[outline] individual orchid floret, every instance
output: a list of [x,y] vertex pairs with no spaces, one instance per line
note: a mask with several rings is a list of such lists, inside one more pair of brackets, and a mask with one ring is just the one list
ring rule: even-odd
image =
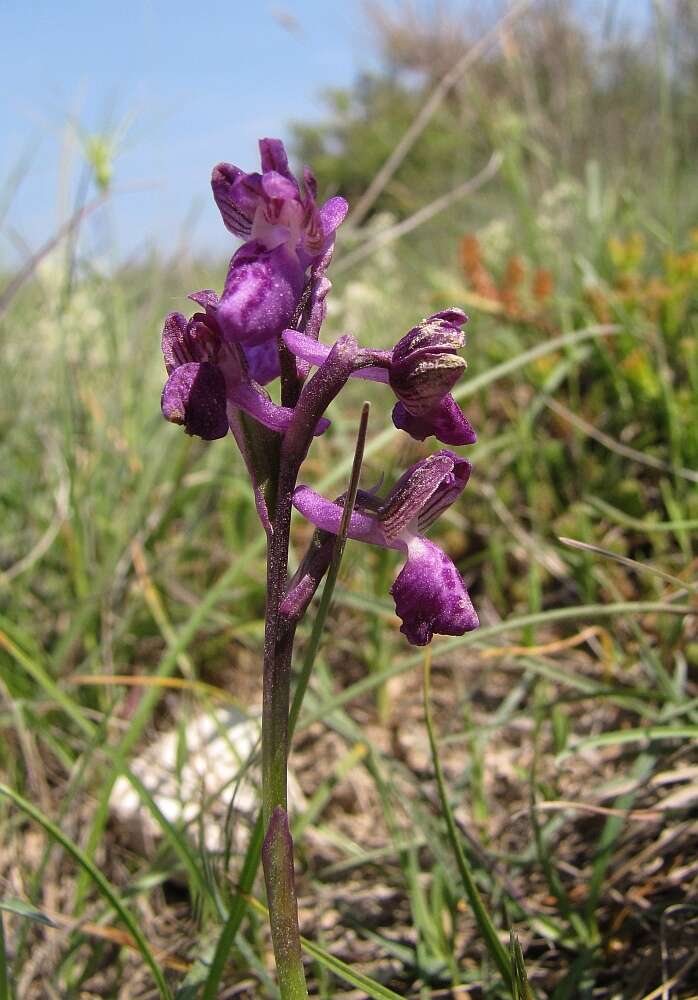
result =
[[[162,349],[168,376],[161,402],[163,415],[171,422],[183,425],[188,433],[211,441],[225,436],[237,410],[242,410],[270,429],[283,433],[291,423],[294,410],[274,403],[266,392],[250,374],[248,357],[236,346],[227,344],[221,335],[216,316],[218,300],[214,292],[207,290],[189,296],[206,309],[196,313],[188,320],[180,313],[171,313],[166,317],[162,337]],[[315,430],[320,434],[330,423],[322,419]],[[262,366],[264,359],[256,358],[258,368]]]
[[197,314],[188,321],[181,313],[171,313],[166,317],[162,337],[162,347],[168,378],[162,394],[161,405],[163,414],[168,421],[185,426],[186,432],[210,441],[227,435],[229,427],[226,409],[226,387],[224,375],[218,366],[220,351],[220,340],[208,323],[204,314]]
[[393,349],[389,371],[389,382],[398,399],[392,414],[394,425],[421,441],[432,434],[445,443],[458,445],[475,443],[475,432],[450,393],[466,367],[466,362],[457,352],[465,343],[465,335],[461,329],[468,317],[460,310],[455,308],[434,314],[409,331]]
[[[465,336],[461,329],[468,319],[460,309],[453,308],[432,315],[413,328],[390,350],[365,351],[370,360],[368,366],[354,373],[355,376],[389,383],[398,399],[391,414],[395,425],[420,441],[431,435],[446,444],[457,445],[471,444],[476,441],[475,431],[451,394],[451,390],[465,369],[467,362],[456,352],[465,344]],[[321,364],[329,353],[330,348],[295,330],[285,330],[283,336],[286,346],[298,357],[311,364]]]
[[214,198],[227,228],[245,241],[232,260],[218,309],[219,323],[224,336],[231,341],[248,345],[258,345],[279,335],[294,317],[307,283],[307,274],[331,254],[335,231],[346,215],[348,205],[342,197],[332,198],[321,207],[316,204],[317,186],[312,172],[305,167],[302,189],[289,169],[285,150],[281,140],[263,139],[260,143],[262,173],[246,173],[231,164],[221,163],[214,168],[211,181]]
[[[445,449],[414,464],[402,477],[383,501],[369,493],[360,492],[350,520],[348,534],[351,538],[404,552],[408,558],[391,589],[397,612],[403,622],[401,630],[411,644],[424,645],[430,642],[434,634],[459,635],[478,627],[479,621],[461,577],[452,561],[437,545],[423,537],[423,533],[440,514],[457,499],[467,483],[471,469],[470,462]],[[342,514],[342,504],[327,500],[306,486],[298,486],[294,492],[293,505],[320,530],[336,534],[339,530]]]
[[[266,341],[256,345],[244,344],[236,345],[236,349],[242,352],[250,375],[259,385],[266,385],[280,376],[279,354],[276,343],[272,341]],[[212,290],[204,290],[188,296],[202,306],[206,311],[206,321],[217,331],[219,339],[223,340],[220,330],[219,317],[218,313],[220,300],[217,294]]]

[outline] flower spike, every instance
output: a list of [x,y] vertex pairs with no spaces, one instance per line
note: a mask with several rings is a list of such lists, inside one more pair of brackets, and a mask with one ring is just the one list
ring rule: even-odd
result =
[[[258,345],[279,335],[290,322],[298,306],[307,280],[317,284],[329,264],[336,230],[345,217],[348,207],[344,198],[334,197],[318,209],[316,202],[316,183],[312,172],[305,168],[302,189],[290,171],[283,143],[278,139],[260,139],[261,173],[247,173],[230,164],[222,163],[213,168],[211,182],[214,198],[227,228],[246,241],[233,257],[219,307],[219,321],[224,337],[232,342]],[[322,304],[326,291],[318,284],[316,298]]]

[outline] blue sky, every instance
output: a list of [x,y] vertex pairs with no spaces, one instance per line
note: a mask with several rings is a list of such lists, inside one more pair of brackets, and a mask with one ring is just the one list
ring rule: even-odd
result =
[[[160,0],[122,0],[121,4],[79,0],[0,0],[0,29],[4,44],[0,75],[0,215],[4,215],[6,180],[21,163],[23,179],[7,211],[0,248],[0,265],[12,265],[22,256],[24,243],[31,250],[47,239],[71,208],[81,165],[79,146],[66,140],[70,120],[78,121],[87,132],[129,121],[116,163],[115,184],[119,192],[95,231],[97,250],[110,246],[120,259],[142,252],[154,243],[167,252],[182,244],[184,230],[192,250],[218,253],[231,245],[209,196],[208,181],[212,165],[222,158],[252,169],[257,163],[256,138],[265,135],[285,137],[289,120],[316,118],[323,114],[322,87],[348,84],[371,58],[359,0]],[[625,12],[646,8],[648,0],[623,0]],[[602,0],[579,0],[589,5]]]
[[[80,166],[79,150],[66,141],[66,125],[75,118],[88,130],[100,130],[107,122],[131,121],[116,164],[115,185],[129,190],[117,195],[109,215],[110,238],[116,238],[120,256],[138,252],[154,240],[164,249],[179,244],[185,219],[195,214],[194,241],[197,248],[222,249],[229,241],[209,197],[208,180],[213,163],[225,159],[253,169],[257,161],[256,138],[286,134],[289,119],[315,117],[322,113],[321,90],[323,86],[349,83],[364,60],[365,40],[357,3],[315,0],[195,2],[188,0],[124,0],[120,3],[43,0],[1,0],[0,11],[3,57],[0,75],[3,98],[0,107],[0,183],[28,156],[28,170],[8,212],[6,224],[33,247],[49,236],[66,211]],[[5,238],[0,246],[0,262],[13,261],[13,245]]]

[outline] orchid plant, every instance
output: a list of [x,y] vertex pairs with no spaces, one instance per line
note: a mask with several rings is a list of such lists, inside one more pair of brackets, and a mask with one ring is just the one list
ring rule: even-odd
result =
[[[297,480],[314,436],[328,430],[327,408],[352,377],[387,383],[396,398],[391,417],[395,426],[420,442],[431,436],[448,446],[474,444],[475,432],[450,393],[466,366],[458,351],[464,344],[465,313],[453,307],[422,320],[390,349],[367,349],[348,333],[329,345],[319,339],[331,285],[327,276],[338,228],[349,210],[345,199],[335,196],[318,207],[316,180],[306,167],[301,185],[291,173],[281,140],[260,140],[261,172],[250,173],[222,162],[212,172],[213,196],[228,230],[244,241],[231,260],[221,296],[209,289],[189,295],[200,309],[189,318],[174,312],[165,319],[162,346],[168,378],[161,397],[164,417],[207,441],[233,435],[249,474],[258,514],[267,536],[267,580],[263,676],[262,777],[263,861],[273,944],[282,998],[306,997],[294,883],[293,852],[287,813],[287,773],[291,668],[295,632],[331,562],[341,524],[350,538],[402,552],[406,560],[391,589],[404,634],[412,645],[429,644],[434,634],[460,635],[479,626],[477,616],[458,570],[443,550],[424,536],[427,529],[461,494],[472,470],[469,461],[446,447],[409,467],[386,496],[358,489],[347,523],[344,496],[330,501]],[[292,578],[288,573],[291,520],[294,507],[318,529]],[[280,403],[274,401],[264,386],[278,379]]]

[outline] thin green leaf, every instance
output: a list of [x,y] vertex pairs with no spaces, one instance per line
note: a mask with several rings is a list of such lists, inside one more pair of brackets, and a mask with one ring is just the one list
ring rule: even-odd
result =
[[344,505],[339,531],[337,535],[331,563],[328,570],[319,605],[297,683],[289,716],[289,741],[293,735],[314,662],[319,648],[345,547],[350,520],[355,504],[364,452],[370,406],[369,402],[364,402],[362,409],[352,465],[352,469]]
[[10,988],[9,971],[7,963],[7,954],[4,927],[4,921],[0,913],[0,1000],[11,1000]]
[[487,948],[514,1000],[518,1000],[515,990],[513,969],[509,955],[500,940],[496,929],[482,900],[463,850],[449,801],[437,746],[430,702],[430,686],[431,650],[427,650],[424,660],[423,679],[423,700],[426,724],[440,801],[450,840],[466,895]]
[[670,739],[698,739],[698,725],[688,726],[658,726],[640,727],[603,733],[596,736],[581,739],[557,756],[557,760],[561,761],[585,750],[637,742],[652,742]]
[[102,895],[116,912],[130,933],[145,962],[149,966],[161,997],[165,1000],[172,1000],[172,995],[161,970],[147,940],[143,934],[137,922],[118,895],[116,890],[85,853],[47,817],[31,803],[22,797],[18,792],[4,784],[0,784],[0,794],[5,796],[37,823],[74,858],[96,885]]
[[125,775],[143,803],[151,814],[180,859],[189,876],[194,887],[215,905],[215,897],[210,884],[205,875],[199,867],[198,860],[187,839],[166,817],[151,794],[134,772],[126,769]]
[[4,911],[53,928],[59,927],[52,919],[42,912],[24,901],[17,899],[0,900],[0,911]]
[[[456,649],[470,646],[487,648],[486,640],[497,637],[515,630],[559,621],[614,617],[623,614],[661,613],[685,615],[698,615],[698,611],[688,606],[654,602],[621,602],[612,604],[594,604],[560,608],[511,618],[491,626],[486,626],[462,636],[438,642],[433,646],[433,656],[440,657]],[[304,719],[304,727],[326,718],[329,713],[372,690],[390,678],[405,673],[420,662],[422,654],[417,653],[407,656],[381,671],[370,675],[351,685],[325,701]]]
[[247,908],[247,901],[252,890],[261,858],[261,852],[264,836],[262,814],[260,809],[246,852],[238,884],[238,890],[230,906],[228,918],[219,936],[201,1000],[216,1000],[220,981],[227,961]]
[[510,956],[514,982],[514,992],[515,1000],[533,1000],[533,994],[528,979],[521,947],[518,937],[510,930]]
[[637,531],[646,532],[659,532],[692,531],[698,529],[698,519],[693,519],[655,522],[647,519],[634,518],[597,497],[592,496],[587,498],[587,502],[610,519],[621,525]]
[[683,590],[698,591],[698,584],[685,581],[650,564],[642,563],[630,558],[614,552],[603,547],[559,535],[559,541],[568,547],[582,551],[587,551],[615,561],[632,569],[637,572],[652,574]]
[[[12,640],[6,631],[0,631],[0,648],[4,648],[21,667],[28,673],[44,692],[46,696],[60,706],[82,731],[86,736],[91,737],[94,732],[94,726],[85,716],[69,696],[61,689],[41,663],[31,657]],[[0,618],[0,628],[6,624]]]

